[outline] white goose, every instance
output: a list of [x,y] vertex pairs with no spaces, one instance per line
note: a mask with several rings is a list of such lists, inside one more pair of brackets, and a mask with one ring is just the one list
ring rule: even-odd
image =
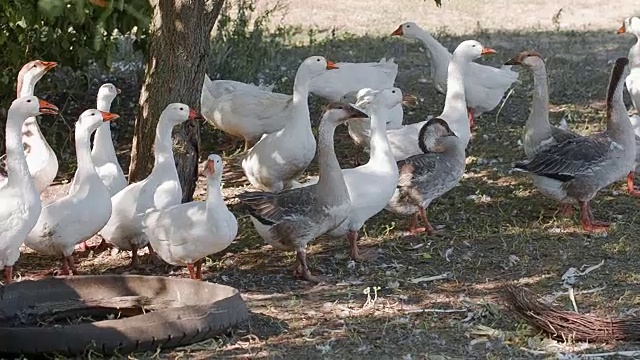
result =
[[[511,66],[505,64],[500,68],[472,63],[465,78],[464,86],[470,126],[474,127],[474,118],[495,108],[500,102],[505,93],[518,78],[519,74],[511,70]],[[419,39],[425,44],[431,56],[430,72],[437,91],[441,93],[446,93],[448,78],[448,65],[452,58],[452,54],[441,44],[426,31],[413,22],[402,23],[391,35],[402,36]]]
[[75,186],[67,195],[51,203],[43,208],[37,223],[25,240],[25,245],[37,252],[45,255],[62,257],[62,275],[78,274],[72,254],[76,245],[94,236],[109,220],[112,210],[109,192],[98,175],[91,158],[90,141],[91,136],[103,123],[118,119],[118,115],[93,109],[89,109],[83,112],[76,123],[75,134],[75,142],[78,167]]
[[630,49],[628,53],[630,73],[626,78],[625,81],[626,86],[631,98],[634,108],[638,111],[640,104],[640,18],[633,16],[634,17],[629,17],[624,20],[622,26],[617,30],[617,34],[630,33],[636,36],[636,42]]
[[218,155],[210,154],[204,172],[207,179],[207,196],[205,201],[197,201],[176,205],[163,210],[154,211],[138,215],[142,218],[141,222],[143,231],[149,240],[152,247],[161,258],[168,263],[177,266],[187,266],[192,279],[202,279],[202,259],[206,256],[222,251],[230,245],[237,235],[238,225],[235,216],[228,210],[221,193],[221,179],[223,171],[222,159]]
[[11,283],[13,275],[13,266],[20,256],[20,247],[27,235],[36,224],[41,212],[41,201],[33,180],[30,174],[22,144],[21,127],[26,120],[41,114],[57,114],[58,108],[34,96],[24,96],[13,101],[8,111],[6,126],[6,159],[8,174],[7,182],[4,187],[0,188],[0,228],[0,265],[4,270],[5,284]]
[[[111,135],[111,122],[104,122],[95,132],[93,147],[91,151],[91,157],[97,173],[107,188],[111,197],[123,189],[127,186],[127,181],[117,158]],[[110,83],[106,83],[101,86],[98,92],[97,101],[97,110],[105,112],[109,112],[113,101],[118,94],[120,94],[120,90]],[[84,240],[79,247],[79,251],[85,251],[89,247]],[[70,193],[74,189],[78,172],[76,173],[70,187]],[[103,239],[98,247],[104,243]]]
[[[93,147],[91,151],[91,157],[97,173],[108,190],[110,195],[114,195],[127,186],[127,182],[122,169],[117,159],[111,135],[111,125],[109,121],[105,121],[95,132]],[[103,112],[109,112],[111,107],[111,103],[121,91],[112,84],[108,83],[101,86],[98,92],[96,109]],[[76,183],[77,171],[70,187],[72,190]]]
[[257,86],[229,80],[217,80],[213,81],[205,75],[201,97],[201,111],[204,118],[212,125],[230,135],[244,139],[246,151],[264,135],[280,130],[285,126],[291,117],[292,96],[273,92]]
[[376,90],[393,87],[398,71],[398,67],[393,58],[387,59],[383,58],[378,62],[358,63],[340,62],[336,64],[338,68],[334,71],[324,73],[311,80],[309,87],[309,91],[313,94],[324,98],[332,102],[341,101],[344,95],[351,92],[357,92],[364,88],[368,88]]
[[250,183],[256,188],[264,191],[277,192],[293,186],[293,182],[300,176],[313,160],[316,150],[316,142],[311,128],[308,105],[309,83],[313,78],[328,70],[338,68],[335,64],[320,56],[313,56],[304,60],[299,67],[294,81],[291,120],[283,129],[265,136],[250,150],[242,161],[242,168]]
[[[467,40],[460,43],[456,48],[448,65],[446,96],[443,111],[438,117],[446,121],[466,149],[471,137],[471,133],[468,122],[465,95],[465,87],[469,66],[473,60],[487,54],[494,54],[495,50],[485,47],[476,40]],[[396,161],[403,160],[411,156],[422,153],[419,146],[418,137],[421,128],[429,119],[421,122],[405,125],[401,129],[387,130],[387,137]]]
[[[185,121],[198,119],[200,115],[185,104],[173,103],[167,106],[161,115],[156,129],[155,146],[155,161],[153,169],[147,178],[139,182],[130,184],[111,198],[113,211],[111,217],[100,233],[104,240],[122,250],[132,251],[132,266],[137,266],[138,262],[137,250],[148,245],[148,240],[141,231],[139,225],[135,220],[135,215],[154,209],[162,210],[181,203],[182,191],[174,161],[171,136],[173,127]],[[150,253],[153,250],[149,247]]]
[[[40,194],[53,182],[58,170],[58,162],[55,154],[43,135],[38,125],[36,117],[31,117],[26,120],[22,126],[22,140],[30,173],[34,179],[35,185]],[[21,69],[18,75],[17,86],[17,97],[28,96],[33,96],[37,82],[42,78],[44,74],[56,66],[58,63],[35,60],[24,65]],[[7,179],[6,169],[0,168],[0,186],[5,186]]]
[[[350,256],[355,260],[364,260],[373,258],[372,252],[365,255],[359,253],[357,242],[359,231],[367,220],[381,211],[394,194],[398,180],[398,168],[386,137],[386,120],[391,109],[402,102],[403,96],[400,88],[390,88],[382,90],[369,92],[364,96],[359,98],[355,106],[371,116],[371,154],[368,162],[364,165],[350,169],[343,169],[342,173],[348,190],[351,206],[347,219],[336,228],[327,233],[331,236],[338,237],[347,235],[350,245]],[[315,178],[304,183],[305,186],[317,183],[319,179]]]

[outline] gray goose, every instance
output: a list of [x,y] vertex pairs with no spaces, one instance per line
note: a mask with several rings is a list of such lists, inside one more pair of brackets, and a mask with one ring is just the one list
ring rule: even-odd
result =
[[618,58],[611,73],[607,95],[607,129],[600,133],[593,134],[587,137],[576,137],[563,142],[538,153],[530,160],[514,163],[514,169],[534,174],[549,179],[543,184],[548,188],[544,191],[552,191],[565,197],[574,199],[580,204],[582,226],[587,231],[593,231],[610,226],[606,222],[595,220],[591,210],[590,200],[594,198],[599,190],[626,176],[635,167],[636,148],[635,135],[623,102],[623,91],[624,83],[621,79],[629,62],[628,58]]
[[[534,88],[530,115],[527,119],[523,134],[523,146],[527,159],[531,160],[538,153],[569,139],[582,136],[571,131],[554,126],[549,123],[549,103],[547,73],[544,60],[538,52],[532,51],[524,51],[519,53],[504,64],[507,65],[519,65],[531,70],[533,74]],[[561,202],[560,214],[566,217],[570,217],[573,211],[574,199],[565,197],[552,192],[542,192],[543,195],[557,201]],[[532,180],[541,191],[546,189],[545,185],[537,183],[548,181],[545,178],[534,174],[530,174]]]
[[[535,154],[540,151],[562,142],[571,138],[583,136],[570,131],[550,125],[548,114],[549,105],[547,79],[547,75],[545,65],[541,55],[534,51],[525,51],[520,53],[505,63],[505,65],[520,65],[532,70],[534,79],[534,88],[531,113],[527,121],[523,135],[523,146],[528,159],[532,159]],[[570,217],[573,211],[573,207],[574,199],[564,199],[560,212],[564,217]],[[627,185],[630,196],[640,196],[640,191],[634,189],[634,172],[630,172],[627,176]],[[542,194],[557,201],[563,202],[556,194],[548,193]],[[530,175],[535,184],[535,182],[545,181],[544,178],[534,175]],[[636,146],[640,148],[640,137],[636,136]],[[635,163],[640,164],[640,158],[637,158]],[[538,187],[544,189],[544,186]]]
[[[438,198],[456,186],[462,177],[465,169],[465,149],[464,144],[450,128],[447,122],[440,118],[432,118],[420,129],[419,138],[419,145],[424,154],[418,154],[397,162],[399,173],[397,189],[385,208],[389,211],[405,215],[412,215],[412,221],[409,231],[413,234],[424,231],[434,235],[435,231],[426,217],[425,211],[432,201]],[[425,228],[418,228],[418,214],[425,224]]]
[[280,250],[296,250],[296,265],[293,275],[300,275],[308,281],[321,282],[321,278],[311,274],[307,264],[306,247],[307,243],[339,226],[348,216],[351,206],[349,194],[334,149],[334,133],[337,126],[352,118],[367,117],[364,113],[347,104],[332,103],[324,113],[318,130],[319,166],[319,179],[317,184],[286,190],[278,193],[259,191],[244,192],[236,196],[249,213],[256,230],[267,243]]

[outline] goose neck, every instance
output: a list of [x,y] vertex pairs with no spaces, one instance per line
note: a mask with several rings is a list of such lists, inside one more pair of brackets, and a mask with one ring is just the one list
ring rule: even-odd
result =
[[544,64],[533,68],[534,91],[533,92],[531,112],[526,125],[538,128],[546,127],[550,128],[548,115],[549,109],[549,102],[547,73]]
[[[111,126],[110,122],[104,122],[95,132],[93,149],[91,150],[92,156],[106,159],[115,156],[115,149],[113,143],[111,132]],[[97,109],[101,111],[108,112],[110,111],[111,101],[99,98],[97,101]]]
[[155,143],[154,156],[155,156],[154,169],[160,166],[167,164],[171,166],[175,166],[175,163],[173,153],[173,147],[171,135],[172,135],[173,126],[161,118],[156,129]]
[[423,29],[420,29],[416,32],[415,37],[424,43],[428,50],[433,56],[444,57],[448,59],[450,55],[449,51],[441,44],[428,32]]
[[464,83],[465,72],[468,66],[468,62],[461,63],[461,59],[454,56],[450,62],[448,67],[447,80],[447,88],[444,107],[442,114],[443,117],[448,118],[457,118],[456,115],[461,113],[466,114],[467,112]]
[[6,146],[8,178],[8,184],[15,184],[26,181],[30,178],[30,174],[26,160],[22,142],[22,138],[21,129],[24,119],[12,109],[9,109],[6,126]]
[[329,121],[321,120],[318,131],[318,143],[319,153],[318,157],[319,165],[319,179],[317,184],[319,191],[326,195],[326,198],[320,199],[328,201],[332,198],[339,195],[338,187],[346,187],[339,163],[337,159],[334,147],[334,135],[337,125]]
[[80,128],[76,128],[75,133],[75,144],[77,161],[77,165],[78,173],[88,175],[86,174],[95,173],[95,169],[92,161],[90,147],[90,134],[86,129]]
[[[386,133],[386,121],[389,115],[389,110],[386,109],[374,108],[371,114],[371,123],[370,127],[371,131],[370,148],[370,158],[369,163],[375,163],[379,164],[393,158]],[[393,163],[395,163],[394,159]]]
[[226,208],[222,194],[221,189],[221,180],[219,176],[215,176],[211,177],[208,177],[206,182],[207,190],[207,195],[205,200],[207,212],[213,215],[223,207]]
[[629,51],[628,56],[630,63],[629,65],[631,69],[632,68],[640,66],[640,34],[639,32],[636,36],[637,40],[635,44],[631,47]]
[[607,101],[607,130],[612,136],[615,139],[625,138],[625,134],[634,134],[634,132],[625,106],[623,100],[623,91],[625,82],[622,76],[617,78],[617,83],[608,85],[611,86],[615,86],[613,92],[608,94]]
[[35,82],[33,77],[28,77],[25,81],[24,77],[23,79],[19,79],[18,89],[17,93],[18,97],[29,96],[33,96],[35,91],[35,87],[37,82],[36,80]]

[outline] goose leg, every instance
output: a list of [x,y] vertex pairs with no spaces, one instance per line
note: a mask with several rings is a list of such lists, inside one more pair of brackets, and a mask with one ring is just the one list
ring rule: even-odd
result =
[[139,264],[138,249],[139,248],[135,245],[132,245],[131,253],[132,251],[130,267],[133,268],[137,268]]
[[474,120],[474,116],[473,109],[467,107],[468,113],[469,124],[471,129],[475,128]]
[[437,232],[432,226],[428,220],[426,216],[426,212],[424,208],[423,207],[419,207],[419,213],[420,217],[425,224],[425,231],[430,235],[435,235]]
[[630,195],[636,197],[640,197],[640,191],[635,189],[634,182],[634,171],[633,171],[629,173],[627,177],[627,182],[628,190]]
[[[430,235],[434,235],[438,232],[435,230],[427,219],[425,209],[419,206],[419,212],[413,215],[411,224],[410,233],[415,234],[425,232]],[[418,215],[425,224],[425,227],[418,227]]]
[[190,275],[190,279],[196,280],[196,273],[194,269],[194,265],[191,263],[187,264],[187,265]]
[[68,266],[70,276],[71,275],[78,275],[79,273],[75,264],[73,255],[68,255],[70,256],[65,256],[64,260]]
[[254,146],[255,145],[251,143],[251,141],[245,139],[244,144],[244,152],[246,152]]
[[83,252],[87,251],[89,248],[89,247],[86,241],[84,241],[77,245],[78,247],[78,251]]
[[203,262],[202,259],[197,261],[196,260],[195,266],[196,264],[196,279],[202,280],[202,266]]
[[353,260],[357,261],[361,261],[372,260],[376,258],[375,253],[368,251],[364,253],[360,253],[359,251],[357,242],[358,238],[358,232],[349,230],[347,234],[348,239],[350,244],[350,255]]
[[410,233],[412,234],[416,234],[421,232],[425,230],[422,228],[418,228],[418,213],[414,213],[412,216],[410,225],[409,230]]
[[112,245],[106,242],[106,240],[102,237],[100,235],[101,240],[99,244],[98,245],[94,247],[94,251],[105,251],[112,247]]
[[306,253],[306,249],[303,247],[296,249],[296,266],[294,272],[294,276],[300,276],[307,280],[307,281],[319,283],[325,280],[321,277],[312,275],[308,267]]
[[606,222],[595,220],[591,210],[591,207],[589,201],[580,201],[581,215],[581,222],[584,230],[591,232],[601,229],[604,229],[610,226],[610,224]]
[[4,277],[5,285],[12,283],[13,279],[13,266],[5,266],[4,269]]

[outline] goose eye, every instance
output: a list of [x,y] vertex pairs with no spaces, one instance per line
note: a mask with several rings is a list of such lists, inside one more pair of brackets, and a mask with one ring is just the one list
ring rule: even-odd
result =
[[392,90],[392,93],[395,94],[397,92],[394,90]]
[[410,25],[406,25],[407,28],[410,28]]
[[36,68],[38,66],[35,64],[33,64],[32,68]]
[[31,103],[33,101],[31,100],[27,100],[27,103]]
[[183,111],[185,109],[182,107],[178,110]]
[[475,44],[471,46],[475,48],[477,46]]

